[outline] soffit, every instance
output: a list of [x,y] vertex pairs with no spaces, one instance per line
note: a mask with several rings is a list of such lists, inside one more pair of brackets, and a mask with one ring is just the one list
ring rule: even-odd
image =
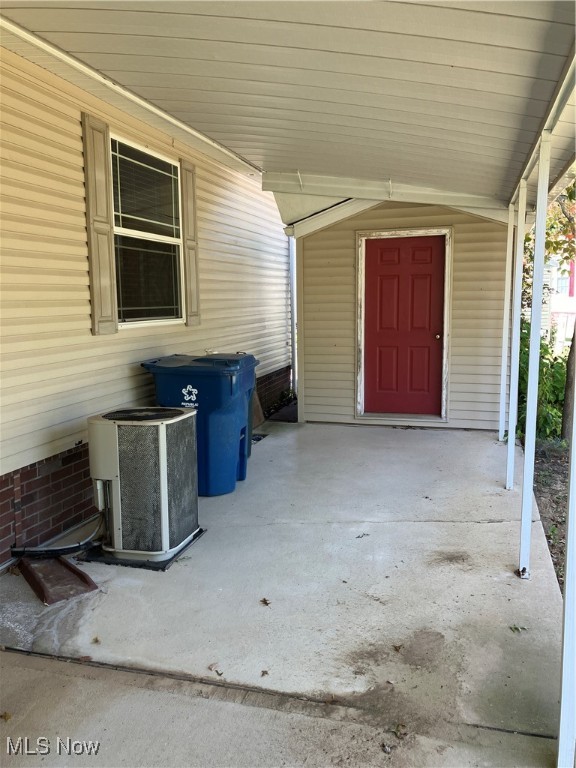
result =
[[[538,139],[551,103],[573,54],[574,12],[573,2],[400,2],[162,2],[12,2],[4,0],[2,15],[82,62],[269,175],[292,174],[394,184],[477,196],[508,204]],[[551,179],[554,184],[574,159],[573,103],[567,104],[553,131]],[[529,179],[529,201],[535,198],[535,184]]]

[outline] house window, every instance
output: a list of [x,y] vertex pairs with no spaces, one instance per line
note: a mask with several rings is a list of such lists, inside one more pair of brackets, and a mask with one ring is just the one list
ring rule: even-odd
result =
[[114,221],[114,240],[118,318],[120,323],[182,318],[182,287],[179,166],[113,138],[111,142]]
[[172,161],[110,135],[109,125],[97,117],[82,113],[88,250],[90,274],[90,305],[92,334],[117,334],[119,326],[128,327],[150,322],[184,320],[188,326],[200,324],[194,166],[186,159]]
[[557,279],[557,284],[556,289],[558,294],[569,295],[569,287],[570,277],[567,275],[560,275]]

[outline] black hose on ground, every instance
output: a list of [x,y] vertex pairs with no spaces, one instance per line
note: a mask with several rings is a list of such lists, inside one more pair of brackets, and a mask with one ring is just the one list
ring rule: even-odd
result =
[[100,541],[86,541],[67,546],[50,548],[34,547],[12,547],[11,550],[12,557],[16,558],[25,557],[36,559],[48,558],[71,555],[91,549],[100,545]]

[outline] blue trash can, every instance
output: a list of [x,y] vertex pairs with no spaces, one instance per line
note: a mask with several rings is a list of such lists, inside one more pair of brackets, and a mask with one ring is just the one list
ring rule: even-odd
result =
[[250,401],[255,385],[255,369],[259,362],[252,354],[223,354],[219,353],[200,357],[185,355],[175,355],[142,362],[142,366],[154,376],[157,406],[196,408],[198,475],[198,492],[200,496],[212,496],[230,493],[235,489],[236,481],[245,479],[247,472],[247,463],[250,452]]

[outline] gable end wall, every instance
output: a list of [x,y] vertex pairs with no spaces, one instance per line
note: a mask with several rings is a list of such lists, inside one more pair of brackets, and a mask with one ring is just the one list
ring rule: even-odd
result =
[[446,208],[413,204],[387,203],[301,239],[298,247],[301,294],[299,303],[300,379],[303,409],[299,417],[306,421],[351,423],[366,423],[355,416],[357,334],[356,233],[362,231],[452,227],[453,233],[451,328],[449,346],[448,421],[433,423],[439,427],[498,429],[500,374],[507,230],[505,226]]

